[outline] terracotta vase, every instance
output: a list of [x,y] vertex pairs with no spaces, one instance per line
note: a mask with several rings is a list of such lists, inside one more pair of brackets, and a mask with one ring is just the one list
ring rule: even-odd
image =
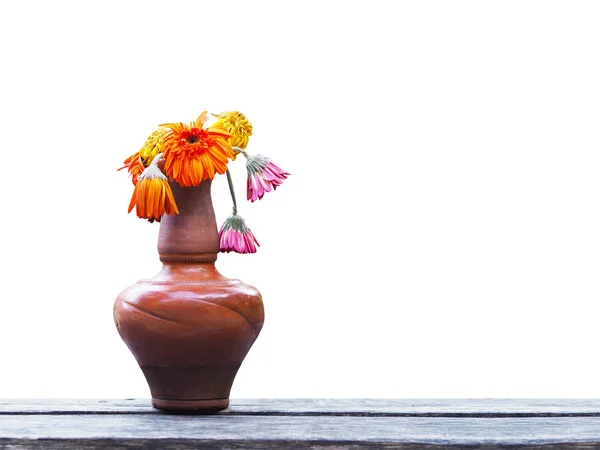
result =
[[231,385],[241,364],[260,332],[265,317],[261,295],[256,289],[237,280],[230,280],[219,273],[214,266],[219,250],[218,232],[210,194],[210,181],[204,181],[197,187],[182,188],[176,183],[171,184],[180,214],[162,217],[158,241],[158,251],[164,267],[154,278],[139,281],[120,293],[114,304],[114,320],[120,335],[137,360],[150,387],[153,406],[159,409],[177,411],[189,410],[202,411],[216,411],[228,408]]

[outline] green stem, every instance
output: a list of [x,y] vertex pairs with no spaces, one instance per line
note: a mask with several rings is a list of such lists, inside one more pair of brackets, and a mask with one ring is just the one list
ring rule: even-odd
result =
[[234,189],[232,180],[229,169],[226,169],[226,173],[229,187],[233,203],[233,215],[235,216],[237,213],[237,204]]

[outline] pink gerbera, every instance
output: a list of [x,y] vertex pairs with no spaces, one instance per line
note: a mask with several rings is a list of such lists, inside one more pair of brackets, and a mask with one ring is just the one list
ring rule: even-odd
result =
[[220,246],[220,250],[223,252],[229,252],[233,251],[239,253],[256,253],[259,244],[252,232],[245,224],[244,219],[234,213],[234,215],[227,218],[219,232]]
[[270,159],[260,155],[254,155],[247,158],[246,166],[248,174],[247,185],[247,199],[253,202],[263,197],[265,193],[276,189],[290,174],[285,171],[270,161]]

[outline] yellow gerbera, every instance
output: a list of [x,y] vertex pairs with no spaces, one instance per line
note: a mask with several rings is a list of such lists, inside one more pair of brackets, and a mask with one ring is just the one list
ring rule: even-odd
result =
[[165,128],[159,128],[152,133],[148,138],[145,143],[140,150],[139,153],[145,165],[147,168],[154,158],[158,153],[163,153],[163,138],[167,131]]
[[152,133],[147,139],[141,149],[126,159],[123,166],[119,170],[126,168],[132,177],[132,182],[136,184],[139,176],[151,163],[156,155],[163,152],[162,140],[167,130],[163,128],[159,128]]
[[232,146],[242,148],[240,149],[245,149],[248,144],[249,138],[252,134],[252,125],[245,115],[237,111],[232,111],[230,112],[224,112],[216,115],[217,119],[213,126],[218,126],[224,128],[231,136],[229,142]]

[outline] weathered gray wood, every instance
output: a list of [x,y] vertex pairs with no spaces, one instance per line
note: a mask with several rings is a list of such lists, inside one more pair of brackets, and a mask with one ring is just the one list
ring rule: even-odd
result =
[[519,448],[546,450],[565,449],[600,449],[600,400],[500,399],[413,399],[300,399],[234,400],[230,409],[216,415],[178,415],[162,413],[150,407],[149,400],[72,400],[29,399],[25,400],[0,400],[0,449],[62,449],[66,448],[95,449],[115,448],[186,449],[191,448],[210,449],[349,449],[370,448],[416,450],[472,448],[490,449]]
[[453,446],[493,445],[514,446],[572,443],[600,443],[600,417],[520,418],[471,418],[373,417],[360,417],[246,416],[186,416],[164,415],[81,415],[76,417],[57,415],[5,415],[0,417],[0,433],[2,438],[22,441],[44,439],[61,440],[94,440],[111,439],[115,440],[154,439],[196,440],[202,442],[304,442],[336,444],[427,444]]
[[[224,415],[315,415],[406,416],[455,417],[468,416],[511,417],[546,416],[600,416],[600,399],[233,399],[228,409],[219,414]],[[152,407],[149,399],[0,399],[0,414],[69,414],[73,413],[106,414],[118,413],[127,414],[163,414]]]

